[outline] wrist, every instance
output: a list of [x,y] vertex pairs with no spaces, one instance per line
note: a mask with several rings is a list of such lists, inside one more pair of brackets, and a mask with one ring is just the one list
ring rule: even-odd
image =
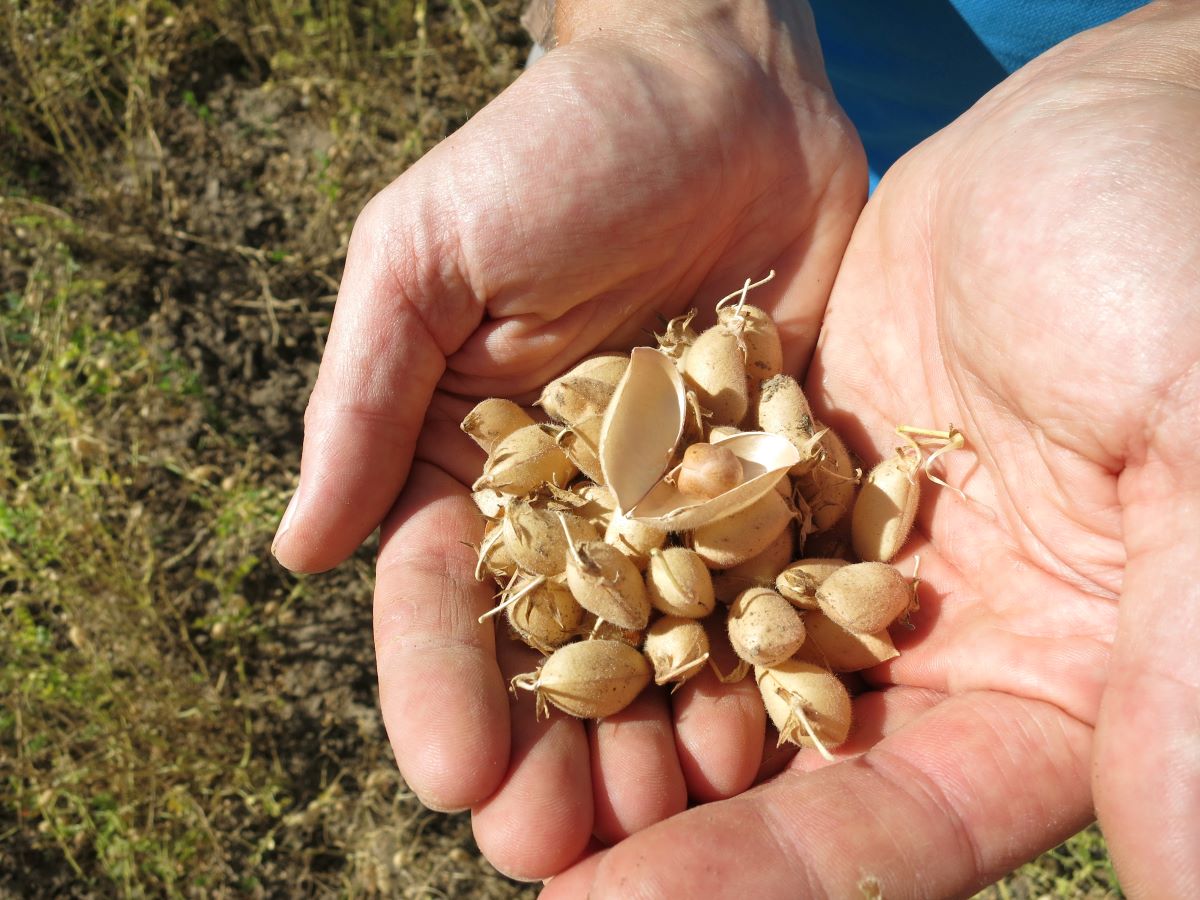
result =
[[812,15],[807,0],[691,0],[665,3],[660,0],[625,0],[619,4],[606,0],[540,0],[551,8],[551,26],[546,35],[552,46],[591,41],[617,40],[635,43],[647,51],[694,45],[710,47],[732,47],[757,60],[764,70],[780,58],[780,52],[800,63],[806,80],[824,82],[824,71]]

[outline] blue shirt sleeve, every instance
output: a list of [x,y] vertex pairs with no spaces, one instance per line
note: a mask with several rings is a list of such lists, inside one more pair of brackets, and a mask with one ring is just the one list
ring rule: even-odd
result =
[[910,0],[906,2],[872,2],[868,0],[811,0],[828,72],[837,97],[861,135],[870,165],[872,191],[880,176],[905,152],[959,116],[987,91],[1030,60],[1074,34],[1111,20],[1145,4],[1146,0]]

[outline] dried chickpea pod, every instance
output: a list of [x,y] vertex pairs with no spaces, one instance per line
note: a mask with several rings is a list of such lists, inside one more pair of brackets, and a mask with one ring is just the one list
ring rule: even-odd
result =
[[606,529],[609,522],[616,511],[616,501],[609,490],[601,484],[585,481],[576,485],[573,489],[574,493],[586,502],[575,510],[576,514],[590,521],[599,528]]
[[790,505],[773,489],[751,504],[739,511],[697,528],[693,533],[693,548],[708,565],[717,569],[727,569],[745,562],[765,550],[793,520],[794,513]]
[[615,389],[629,363],[629,356],[617,353],[610,353],[591,357],[546,386],[537,402],[552,418],[573,426],[588,418],[602,418]]
[[626,517],[617,512],[611,518],[604,534],[604,540],[629,557],[639,570],[644,570],[648,565],[651,553],[662,548],[666,541],[667,533],[638,521]]
[[561,430],[556,436],[556,441],[572,464],[587,478],[598,484],[603,484],[604,478],[599,456],[599,444],[603,419],[600,415],[581,419],[575,424]]
[[800,460],[789,472],[794,477],[803,475],[810,471],[821,461],[821,434],[816,429],[808,402],[798,382],[791,375],[781,374],[770,378],[762,383],[756,414],[758,426],[764,431],[785,437],[799,452]]
[[871,470],[864,482],[854,503],[851,524],[852,545],[857,555],[864,561],[889,562],[908,539],[920,500],[919,460],[901,452],[882,461]]
[[567,583],[572,593],[583,608],[600,618],[625,629],[644,629],[648,622],[650,607],[641,574],[631,560],[614,547],[602,541],[587,541],[569,546],[566,565]]
[[809,472],[796,480],[797,489],[810,507],[814,531],[819,532],[827,531],[840,521],[853,506],[859,478],[859,474],[847,449],[838,435],[818,422],[814,422],[816,433],[821,434],[821,462]]
[[566,645],[554,651],[536,672],[518,676],[512,680],[512,688],[533,691],[537,698],[537,714],[539,718],[548,713],[547,702],[576,718],[597,719],[612,715],[628,706],[647,685],[651,676],[651,665],[639,651],[620,641],[590,640]]
[[489,519],[496,519],[502,516],[506,505],[512,499],[511,495],[507,495],[491,489],[483,489],[472,492],[472,500],[483,515]]
[[730,603],[745,589],[756,586],[774,587],[778,574],[792,561],[794,553],[794,526],[790,523],[767,548],[752,558],[713,577],[714,590],[721,603]]
[[811,654],[834,672],[856,672],[876,666],[899,655],[886,628],[870,634],[860,634],[845,629],[817,610],[805,615],[806,638],[801,657]]
[[558,581],[538,576],[515,586],[514,598],[506,608],[507,623],[525,644],[547,655],[574,637],[582,619],[583,611],[566,586]]
[[700,334],[682,361],[682,373],[687,384],[696,394],[700,404],[713,415],[713,424],[736,425],[742,421],[749,407],[749,385],[745,370],[742,352],[738,345],[738,337],[718,324]]
[[672,547],[652,552],[645,576],[648,597],[653,607],[666,615],[696,619],[703,618],[713,611],[715,604],[711,574],[704,562],[693,550],[682,547]]
[[687,496],[705,500],[714,498],[734,488],[742,481],[743,473],[741,462],[727,447],[705,443],[694,443],[686,448],[681,465],[676,476],[676,483],[680,492]]
[[504,583],[517,573],[517,564],[508,551],[504,542],[503,521],[492,521],[485,526],[483,541],[481,545],[475,575],[476,580],[483,581],[486,573],[492,576],[497,582]]
[[594,541],[599,539],[599,534],[591,523],[573,514],[555,513],[537,508],[524,500],[515,500],[509,505],[503,526],[505,547],[519,568],[528,573],[553,577],[559,575],[565,570],[568,553],[567,539],[563,532],[564,522],[572,541]]
[[829,750],[841,745],[849,735],[852,715],[851,697],[841,680],[827,669],[815,664],[792,659],[769,668],[756,668],[755,675],[768,716],[778,731],[780,743],[785,741],[807,748],[815,748],[826,758],[832,760]]
[[644,638],[644,629],[629,629],[621,628],[610,622],[598,618],[593,614],[585,610],[580,624],[575,635],[586,640],[617,640],[636,648],[640,648]]
[[837,558],[803,558],[792,563],[781,571],[775,581],[775,589],[799,609],[814,610],[819,608],[816,596],[817,589],[833,572],[848,564],[845,560]]
[[860,634],[872,634],[884,629],[909,611],[915,603],[915,581],[904,576],[890,564],[869,561],[843,566],[832,573],[817,587],[816,598],[822,612],[841,627]]
[[744,349],[745,367],[749,381],[752,399],[757,396],[760,383],[781,372],[783,364],[783,350],[779,331],[771,317],[763,310],[750,304],[738,303],[723,307],[718,310],[718,322],[732,333],[740,337]]
[[461,430],[471,437],[484,451],[490,455],[498,443],[517,430],[535,424],[534,420],[518,405],[509,400],[500,398],[490,398],[482,401],[471,410],[460,425]]
[[489,488],[511,495],[519,496],[531,493],[547,482],[561,486],[567,484],[577,473],[577,469],[567,458],[552,436],[539,425],[532,425],[518,429],[498,442],[484,467],[484,473],[473,486],[473,490]]
[[642,649],[653,666],[655,683],[659,685],[670,683],[681,684],[703,670],[709,658],[709,641],[703,625],[694,619],[666,616],[653,623],[647,630]]
[[805,642],[805,625],[799,614],[782,596],[767,588],[750,588],[739,595],[729,609],[727,626],[730,643],[739,658],[754,666],[772,666],[793,656]]

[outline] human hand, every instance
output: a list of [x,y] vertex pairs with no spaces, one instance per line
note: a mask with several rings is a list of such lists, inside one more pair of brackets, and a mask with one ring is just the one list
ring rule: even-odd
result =
[[721,689],[705,681],[677,694],[675,731],[666,699],[651,691],[633,709],[594,728],[561,718],[537,724],[529,698],[510,707],[506,679],[535,663],[476,621],[492,600],[472,576],[480,523],[467,491],[483,460],[456,425],[479,397],[519,395],[543,384],[594,349],[631,345],[658,314],[675,315],[698,298],[716,298],[772,267],[788,272],[754,298],[774,311],[796,369],[811,349],[834,272],[865,196],[865,168],[860,147],[828,91],[810,22],[801,11],[758,3],[623,4],[602,19],[585,3],[567,4],[559,45],[500,97],[374,199],[356,223],[329,341],[308,411],[301,479],[273,550],[292,570],[317,571],[337,564],[384,520],[374,607],[382,711],[402,772],[421,800],[438,810],[474,807],[478,842],[497,867],[520,878],[554,875],[579,855],[593,831],[609,841],[683,808],[688,793],[708,800],[748,787],[759,764],[764,718],[751,686]]
[[544,897],[678,897],[715,895],[850,897],[875,888],[889,898],[965,896],[1074,832],[1098,812],[1124,888],[1131,896],[1200,896],[1200,690],[1190,664],[1200,625],[1200,597],[1194,572],[1200,553],[1200,148],[1199,29],[1195,7],[1151,7],[1064,44],[1012,77],[954,124],[909,155],[886,177],[860,220],[842,265],[807,382],[814,409],[869,462],[893,452],[897,423],[962,428],[971,451],[944,455],[943,477],[968,497],[927,485],[916,531],[898,565],[921,555],[921,603],[913,632],[896,634],[901,657],[869,673],[872,689],[855,700],[857,725],[832,766],[803,750],[784,775],[735,799],[699,807],[646,830],[554,879]]

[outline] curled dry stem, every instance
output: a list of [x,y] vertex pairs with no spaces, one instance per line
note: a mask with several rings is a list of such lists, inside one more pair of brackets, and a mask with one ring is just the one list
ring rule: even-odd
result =
[[[931,481],[956,492],[962,498],[967,499],[965,493],[959,488],[950,485],[941,478],[932,473],[931,468],[932,463],[943,454],[964,448],[966,442],[965,435],[951,423],[946,430],[929,429],[914,426],[902,425],[896,427],[896,433],[905,439],[916,454],[920,467]],[[937,448],[926,456],[927,449],[926,444],[931,444]]]
[[496,528],[494,532],[486,539],[482,543],[478,551],[478,559],[474,574],[475,580],[481,582],[485,580],[484,571],[484,566],[488,557],[489,557],[502,537],[502,529]]
[[510,680],[510,691],[516,696],[517,689],[535,692],[535,719],[539,721],[549,716],[549,707],[545,698],[540,692],[540,672],[524,673],[516,676]]
[[722,673],[714,660],[710,658],[708,661],[711,668],[718,679],[722,684],[731,684],[739,682],[744,679],[750,670],[750,664],[744,660],[739,659],[737,664],[728,675]]

